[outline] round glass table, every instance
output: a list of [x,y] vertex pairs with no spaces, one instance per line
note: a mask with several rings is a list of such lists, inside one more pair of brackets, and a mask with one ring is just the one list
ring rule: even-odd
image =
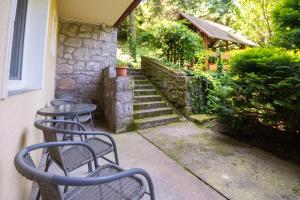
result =
[[39,109],[37,113],[38,114],[44,116],[56,117],[63,116],[73,116],[91,113],[95,111],[97,107],[95,104],[83,103],[67,103],[59,105],[51,106]]

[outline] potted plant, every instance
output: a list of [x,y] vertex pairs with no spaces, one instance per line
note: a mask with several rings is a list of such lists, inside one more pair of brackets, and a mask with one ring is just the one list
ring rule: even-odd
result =
[[127,76],[128,68],[128,63],[124,61],[118,59],[117,62],[116,71],[116,75],[119,76]]

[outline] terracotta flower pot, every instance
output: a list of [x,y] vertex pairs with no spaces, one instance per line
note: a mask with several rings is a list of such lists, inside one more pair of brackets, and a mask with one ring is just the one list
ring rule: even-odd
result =
[[126,67],[116,67],[116,75],[119,76],[127,76],[128,68]]

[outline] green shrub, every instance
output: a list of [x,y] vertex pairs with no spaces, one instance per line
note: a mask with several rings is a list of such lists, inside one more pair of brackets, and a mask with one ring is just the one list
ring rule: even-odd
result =
[[195,73],[194,72],[194,76],[189,83],[189,90],[191,95],[192,103],[192,112],[195,114],[204,113],[208,113],[210,112],[207,106],[207,97],[210,91],[213,87],[213,77],[207,73],[200,71]]
[[273,11],[273,21],[275,25],[275,35],[273,41],[274,45],[283,47],[291,49],[300,48],[300,0],[283,0],[281,4]]
[[231,76],[230,91],[223,95],[223,96],[233,107],[232,115],[238,119],[254,119],[259,121],[264,124],[274,126],[284,126],[286,129],[299,130],[300,126],[300,65],[299,58],[292,54],[281,49],[270,49],[258,48],[247,50],[234,56],[231,62]]
[[137,44],[141,46],[149,46],[147,47],[151,46],[152,48],[153,44],[154,39],[155,40],[154,36],[153,31],[149,30],[139,29],[137,31]]
[[[186,61],[190,63],[194,62],[197,55],[199,51],[203,49],[201,39],[199,35],[188,29],[188,27],[181,23],[177,22],[168,21],[164,21],[159,24],[154,28],[152,32],[155,39],[151,41],[153,47],[159,49],[162,57],[175,64],[180,64],[182,67]],[[145,35],[145,37],[149,38],[153,37],[150,35]]]
[[234,78],[231,74],[227,73],[225,73],[220,76],[220,74],[216,72],[214,83],[212,88],[209,92],[207,96],[207,109],[208,109],[210,113],[215,114],[221,117],[221,118],[231,129],[232,130],[237,130],[239,127],[239,120],[236,116],[234,112],[232,93],[234,89]]

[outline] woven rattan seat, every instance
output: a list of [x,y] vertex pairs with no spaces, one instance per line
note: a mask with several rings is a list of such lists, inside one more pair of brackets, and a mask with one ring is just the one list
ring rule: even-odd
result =
[[[155,200],[153,184],[150,176],[145,170],[137,168],[126,170],[124,170],[118,166],[113,164],[108,164],[101,166],[98,165],[96,154],[91,146],[84,142],[47,142],[49,143],[44,143],[32,145],[20,150],[15,157],[14,163],[18,172],[28,179],[33,181],[38,184],[41,196],[43,200],[140,200],[145,194],[149,194],[151,200]],[[92,156],[95,169],[88,176],[84,177],[61,176],[61,175],[51,173],[38,170],[32,160],[30,154],[33,151],[38,149],[70,147],[71,146],[80,146],[88,150]],[[69,187],[68,191],[63,192],[58,186],[67,186]]]
[[[68,171],[72,171],[80,167],[93,160],[92,154],[85,148],[81,146],[74,146],[72,147],[62,151],[62,156],[64,164],[64,166]],[[113,148],[111,144],[97,138],[91,138],[84,141],[91,146],[96,154],[97,158],[107,154],[113,150]]]
[[[70,188],[63,198],[66,200],[80,200],[84,199],[95,200],[136,200],[141,198],[144,194],[146,190],[146,187],[143,181],[139,177],[131,176],[133,177],[128,177],[112,182],[104,184],[91,186],[77,187]],[[87,177],[96,177],[112,175],[117,173],[123,171],[123,170],[113,165],[105,165],[98,168],[91,174]]]

